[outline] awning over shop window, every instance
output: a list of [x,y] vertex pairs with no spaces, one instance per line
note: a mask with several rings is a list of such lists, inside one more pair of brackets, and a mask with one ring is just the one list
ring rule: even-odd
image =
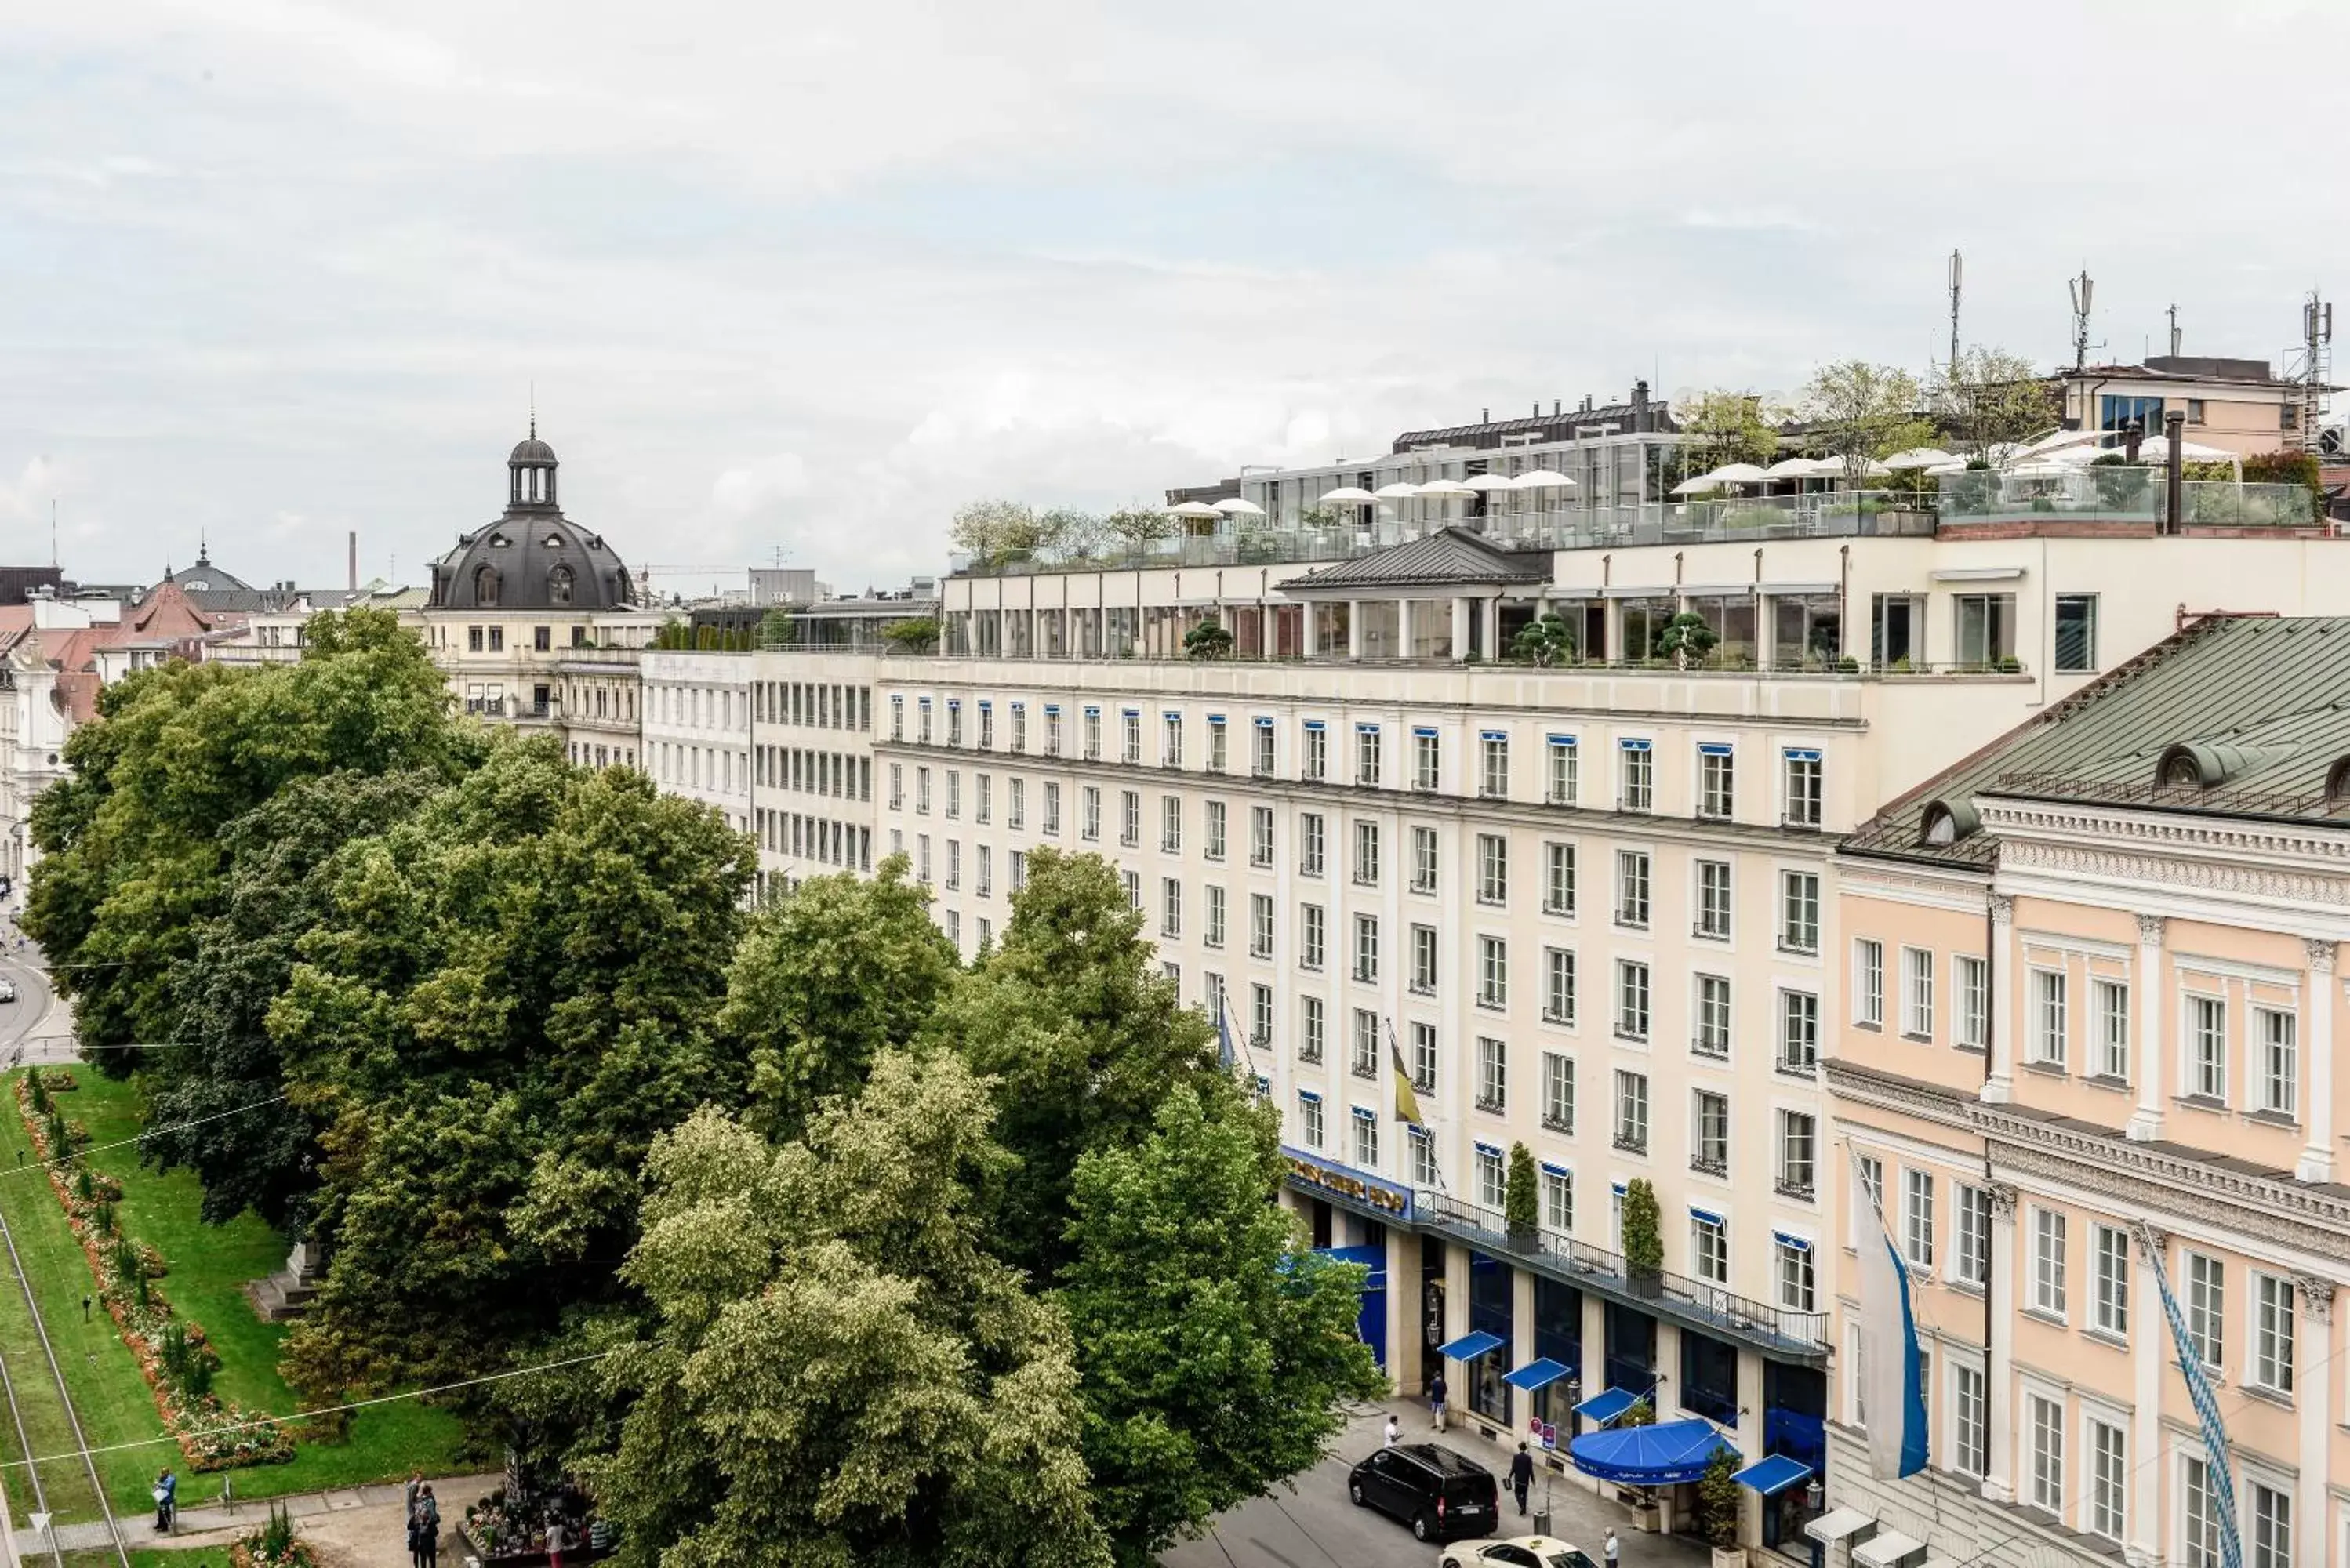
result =
[[1483,1332],[1471,1332],[1440,1347],[1439,1355],[1447,1359],[1466,1362],[1472,1361],[1502,1347],[1503,1341],[1497,1335]]
[[1569,1446],[1569,1459],[1578,1470],[1601,1480],[1633,1485],[1670,1485],[1696,1481],[1704,1475],[1717,1451],[1726,1451],[1737,1459],[1737,1452],[1709,1420],[1690,1418],[1651,1426],[1605,1430],[1575,1438]]
[[1610,1387],[1575,1406],[1575,1414],[1603,1424],[1615,1420],[1637,1403],[1639,1396],[1619,1387]]
[[1867,1542],[1855,1547],[1852,1552],[1853,1561],[1868,1568],[1893,1568],[1909,1556],[1923,1551],[1925,1543],[1895,1531],[1881,1531]]
[[1819,1518],[1809,1521],[1804,1529],[1810,1539],[1831,1545],[1875,1523],[1871,1516],[1847,1507],[1838,1507]]
[[1528,1392],[1537,1390],[1570,1375],[1570,1368],[1550,1358],[1540,1358],[1505,1374],[1503,1380],[1506,1384]]
[[1808,1479],[1813,1473],[1812,1468],[1786,1456],[1773,1455],[1745,1468],[1733,1476],[1732,1480],[1765,1497],[1772,1496]]

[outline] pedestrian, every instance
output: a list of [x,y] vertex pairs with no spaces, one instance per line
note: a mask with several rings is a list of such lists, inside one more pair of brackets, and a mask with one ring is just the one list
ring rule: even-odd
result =
[[420,1470],[412,1470],[405,1485],[403,1503],[404,1511],[403,1517],[412,1516],[423,1480]]
[[1396,1416],[1391,1411],[1388,1416],[1385,1424],[1383,1448],[1395,1448],[1399,1440],[1399,1424]]
[[168,1467],[160,1472],[154,1486],[152,1495],[157,1507],[156,1529],[158,1532],[167,1532],[171,1528],[175,1509],[176,1477]]
[[1607,1529],[1603,1545],[1603,1557],[1607,1568],[1618,1568],[1620,1562],[1620,1547],[1615,1529],[1611,1526]]
[[547,1526],[546,1545],[548,1557],[549,1568],[563,1568],[563,1553],[569,1543],[563,1519],[558,1515]]
[[1534,1476],[1534,1468],[1526,1441],[1521,1441],[1512,1462],[1509,1477],[1510,1485],[1515,1495],[1521,1516],[1527,1514],[1530,1490]]
[[416,1503],[410,1515],[410,1547],[411,1554],[411,1568],[436,1568],[441,1517],[431,1484],[419,1485]]
[[1448,1386],[1445,1376],[1440,1370],[1429,1382],[1428,1396],[1434,1429],[1440,1432],[1445,1429]]

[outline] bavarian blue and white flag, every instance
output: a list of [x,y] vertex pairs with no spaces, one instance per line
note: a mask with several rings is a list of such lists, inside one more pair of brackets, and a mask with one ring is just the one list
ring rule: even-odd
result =
[[1928,1434],[1922,1386],[1922,1358],[1914,1320],[1908,1274],[1889,1234],[1856,1150],[1853,1152],[1852,1187],[1864,1201],[1867,1221],[1856,1238],[1860,1394],[1866,1412],[1871,1473],[1878,1480],[1894,1480],[1923,1469],[1929,1459]]
[[2178,1352],[2178,1365],[2199,1419],[2207,1457],[2207,1484],[2212,1502],[2213,1523],[2218,1532],[2220,1568],[2241,1568],[2241,1552],[2232,1482],[2232,1456],[2224,1423],[2197,1346],[2169,1282],[2160,1247],[2145,1248],[2156,1278],[2159,1297]]

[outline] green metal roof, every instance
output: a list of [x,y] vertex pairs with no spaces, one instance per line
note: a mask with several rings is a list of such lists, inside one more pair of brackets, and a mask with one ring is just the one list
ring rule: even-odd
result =
[[[2336,763],[2350,756],[2350,618],[2216,617],[2197,621],[1895,801],[1842,842],[1846,852],[1986,866],[1995,857],[1996,841],[1970,828],[1976,796],[2059,800],[2227,816],[2350,821],[2350,799],[2342,798],[2350,766],[2335,775]],[[1951,811],[1958,831],[1948,844],[1927,843],[1928,824],[1939,805]]]

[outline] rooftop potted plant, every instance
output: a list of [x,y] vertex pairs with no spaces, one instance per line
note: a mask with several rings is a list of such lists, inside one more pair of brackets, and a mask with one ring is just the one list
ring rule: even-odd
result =
[[1660,1207],[1652,1184],[1647,1179],[1636,1178],[1627,1184],[1623,1202],[1621,1222],[1625,1263],[1634,1294],[1653,1297],[1660,1293],[1663,1255]]
[[1510,1154],[1504,1194],[1504,1221],[1512,1248],[1528,1253],[1536,1250],[1539,1237],[1539,1213],[1535,1161],[1523,1142],[1513,1142]]

